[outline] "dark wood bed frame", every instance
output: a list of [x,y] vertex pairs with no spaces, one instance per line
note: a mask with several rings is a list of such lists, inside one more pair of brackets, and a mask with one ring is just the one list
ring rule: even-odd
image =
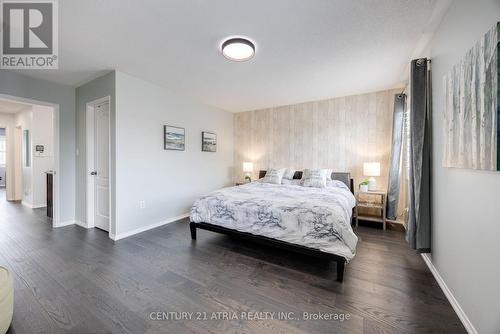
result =
[[[191,239],[196,240],[197,233],[196,228],[236,237],[262,244],[310,256],[330,260],[336,262],[336,269],[337,273],[336,280],[339,282],[343,282],[346,259],[341,256],[329,253],[323,252],[319,250],[300,245],[298,245],[267,237],[239,231],[203,222],[198,223],[190,222]],[[354,192],[353,179],[349,177],[349,185],[351,192]],[[294,179],[301,179],[302,175],[302,171],[297,171],[294,176]],[[259,179],[265,176],[266,171],[259,171]]]

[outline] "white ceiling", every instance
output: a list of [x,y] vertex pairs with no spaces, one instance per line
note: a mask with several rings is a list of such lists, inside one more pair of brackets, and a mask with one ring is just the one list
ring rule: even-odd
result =
[[[110,69],[116,69],[166,87],[178,93],[229,111],[240,111],[387,89],[399,86],[407,77],[407,65],[440,0],[217,0],[146,0],[65,0],[59,1],[60,71],[23,71],[24,74],[64,84],[78,85]],[[227,61],[218,51],[219,44],[224,38],[233,35],[250,36],[257,44],[257,54],[251,61],[240,63]]]
[[2,99],[0,99],[0,113],[5,113],[14,114],[24,110],[31,107],[31,105],[22,103],[14,102],[8,100]]

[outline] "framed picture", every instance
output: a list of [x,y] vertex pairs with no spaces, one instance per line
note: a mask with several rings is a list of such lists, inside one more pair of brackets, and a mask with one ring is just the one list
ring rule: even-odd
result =
[[207,152],[216,152],[217,146],[217,135],[214,133],[202,131],[202,151]]
[[170,150],[185,151],[185,129],[179,127],[164,125],[164,150]]

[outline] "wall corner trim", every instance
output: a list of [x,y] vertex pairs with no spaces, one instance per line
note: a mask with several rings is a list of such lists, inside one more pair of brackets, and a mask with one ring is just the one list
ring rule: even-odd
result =
[[476,330],[466,314],[448,287],[438,271],[433,264],[429,255],[430,254],[421,254],[424,261],[427,265],[429,269],[438,283],[443,292],[452,306],[454,310],[469,334],[478,334],[477,330]]
[[115,241],[129,237],[161,226],[186,218],[190,216],[190,213],[184,213],[184,214],[177,216],[165,219],[165,220],[148,225],[126,232],[117,234],[109,233],[110,240],[111,239]]

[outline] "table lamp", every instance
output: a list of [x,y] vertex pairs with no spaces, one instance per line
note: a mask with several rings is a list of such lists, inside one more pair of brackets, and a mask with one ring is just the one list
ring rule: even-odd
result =
[[378,162],[365,162],[363,166],[364,176],[366,176],[370,177],[368,181],[369,181],[368,188],[369,191],[375,191],[377,190],[376,179],[373,177],[377,177],[380,176],[380,163]]
[[251,175],[253,172],[253,163],[251,162],[243,162],[243,171],[245,174],[245,181],[247,182],[251,182]]

